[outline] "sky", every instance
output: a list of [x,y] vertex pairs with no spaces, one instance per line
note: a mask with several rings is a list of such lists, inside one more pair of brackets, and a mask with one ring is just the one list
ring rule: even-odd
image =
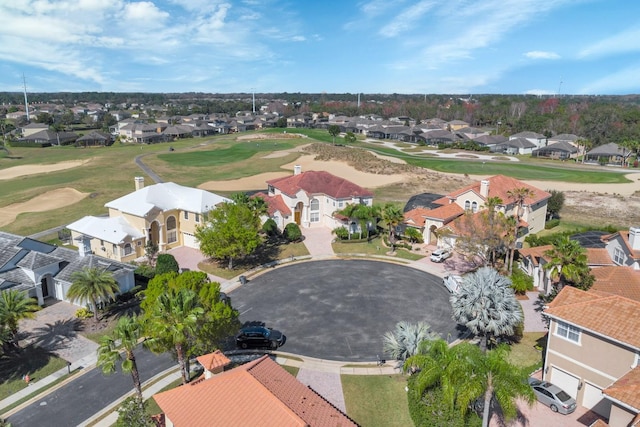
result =
[[0,0],[0,91],[21,92],[26,81],[27,92],[144,92],[267,93],[282,92],[323,93],[482,94],[592,94],[615,95],[640,93],[640,0],[225,0]]

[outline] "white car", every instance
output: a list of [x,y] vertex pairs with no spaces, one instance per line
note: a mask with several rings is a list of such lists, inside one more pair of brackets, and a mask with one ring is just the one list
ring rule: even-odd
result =
[[431,261],[435,262],[437,263],[442,262],[449,258],[452,254],[450,250],[448,249],[442,248],[436,250],[432,253],[430,257]]
[[443,283],[446,288],[452,293],[458,293],[463,280],[461,276],[457,275],[448,275],[443,278]]

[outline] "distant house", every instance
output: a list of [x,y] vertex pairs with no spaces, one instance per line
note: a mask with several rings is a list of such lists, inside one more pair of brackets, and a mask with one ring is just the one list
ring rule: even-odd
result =
[[163,425],[167,427],[204,427],[251,426],[296,427],[341,427],[358,426],[355,422],[313,390],[296,379],[267,355],[233,369],[221,372],[224,361],[219,354],[213,358],[217,373],[206,375],[203,379],[154,395],[154,399],[163,412],[164,416]]
[[29,135],[25,137],[20,138],[19,141],[47,146],[60,145],[66,145],[75,142],[79,136],[73,132],[58,132],[47,129]]
[[609,143],[594,148],[585,154],[585,162],[600,163],[608,165],[623,166],[626,160],[632,153],[631,151],[614,143]]
[[25,292],[28,296],[36,299],[39,305],[43,305],[46,298],[54,298],[60,300],[67,300],[67,292],[72,283],[71,276],[74,272],[87,268],[95,268],[111,272],[118,283],[120,292],[126,292],[134,286],[134,272],[135,267],[98,256],[89,254],[80,254],[76,251],[41,242],[36,240],[0,231],[0,292],[13,289]]
[[454,120],[447,122],[446,127],[446,129],[447,129],[453,132],[457,131],[463,128],[467,128],[469,127],[469,123],[461,120]]
[[640,423],[640,306],[640,302],[619,295],[605,294],[598,291],[584,291],[568,286],[564,288],[544,310],[544,314],[549,320],[549,330],[542,378],[555,384],[577,400],[578,404],[608,419],[608,425],[612,427],[627,427]]
[[522,155],[531,154],[533,150],[538,146],[526,138],[520,137],[515,138],[510,138],[509,140],[496,144],[489,149],[494,152],[498,152],[507,154],[512,155]]
[[230,200],[207,191],[183,186],[171,182],[156,184],[145,187],[143,177],[136,177],[136,191],[105,204],[109,211],[109,217],[86,216],[67,226],[81,253],[94,253],[112,259],[122,261],[130,261],[145,255],[145,246],[148,242],[158,245],[160,252],[179,246],[200,247],[195,236],[196,227],[204,223],[204,215],[219,204]]
[[535,132],[526,131],[518,133],[509,136],[510,141],[512,139],[523,138],[534,144],[535,148],[539,148],[543,147],[547,145],[547,138],[543,135]]
[[85,147],[90,146],[106,146],[111,145],[113,141],[111,135],[107,133],[97,131],[93,131],[83,136],[82,136],[76,140],[77,144]]
[[29,123],[21,128],[21,133],[23,138],[27,137],[45,130],[46,130],[50,129],[48,125],[43,123]]
[[565,141],[561,141],[557,142],[551,143],[548,146],[533,150],[532,152],[532,156],[537,157],[547,157],[547,158],[564,160],[569,159],[576,158],[578,154],[578,148],[570,143]]
[[364,204],[369,206],[373,205],[373,193],[345,179],[333,175],[325,171],[312,171],[302,172],[301,166],[295,166],[294,175],[267,181],[268,189],[265,199],[269,205],[270,214],[280,228],[284,228],[287,224],[293,222],[306,228],[311,227],[327,227],[334,228],[342,224],[339,219],[334,217],[334,212],[342,209],[349,204]]

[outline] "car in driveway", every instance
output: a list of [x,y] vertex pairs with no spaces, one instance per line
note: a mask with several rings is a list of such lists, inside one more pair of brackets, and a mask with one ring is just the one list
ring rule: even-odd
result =
[[452,255],[451,250],[443,248],[439,248],[441,249],[436,249],[431,255],[430,257],[431,261],[436,262],[436,263],[443,262],[447,259]]
[[528,382],[532,388],[538,401],[548,406],[553,412],[557,412],[565,415],[573,413],[576,408],[576,400],[559,387],[553,384],[533,378],[529,378]]
[[267,348],[276,349],[284,344],[287,338],[279,331],[262,326],[249,326],[241,329],[240,333],[236,337],[236,345],[240,348],[244,349],[251,348]]

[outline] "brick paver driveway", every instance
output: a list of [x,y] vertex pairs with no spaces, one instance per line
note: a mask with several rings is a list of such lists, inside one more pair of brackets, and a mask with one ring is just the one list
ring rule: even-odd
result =
[[354,361],[372,361],[379,355],[383,356],[382,337],[385,332],[393,330],[398,321],[414,322],[425,321],[444,338],[451,341],[457,338],[459,333],[452,318],[448,292],[442,284],[442,279],[423,271],[395,264],[364,260],[329,260],[299,263],[275,269],[252,279],[247,284],[229,293],[233,306],[240,310],[242,322],[258,321],[283,332],[288,337],[283,351],[329,360]]

